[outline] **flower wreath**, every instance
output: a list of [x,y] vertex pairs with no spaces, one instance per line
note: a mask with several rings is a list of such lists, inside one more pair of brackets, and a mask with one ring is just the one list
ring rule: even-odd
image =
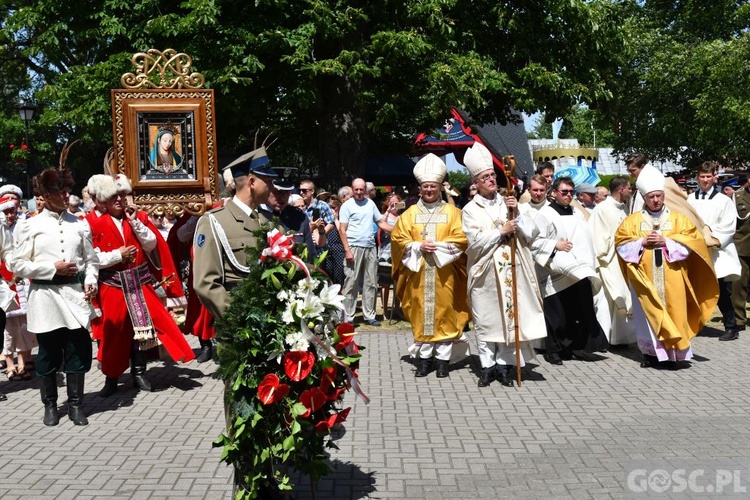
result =
[[362,349],[354,340],[355,331],[351,323],[339,323],[344,297],[339,294],[340,285],[331,285],[317,269],[326,254],[317,257],[312,273],[303,261],[307,248],[298,255],[292,238],[282,233],[269,224],[264,224],[254,233],[259,243],[258,248],[247,248],[250,273],[231,293],[231,300],[223,318],[216,323],[219,367],[215,375],[225,381],[225,408],[228,429],[214,442],[214,446],[223,446],[222,461],[235,466],[235,489],[237,498],[260,498],[265,488],[291,489],[289,467],[308,475],[313,482],[331,471],[325,448],[337,448],[331,437],[331,428],[347,419],[350,408],[340,409],[343,393],[352,388],[366,403],[369,399],[361,390],[356,372]]

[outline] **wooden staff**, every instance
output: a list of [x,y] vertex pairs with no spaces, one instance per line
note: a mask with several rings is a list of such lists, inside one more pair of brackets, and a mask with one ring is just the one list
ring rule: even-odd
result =
[[[522,384],[521,363],[521,358],[519,332],[519,321],[518,308],[517,285],[516,258],[516,249],[517,239],[514,231],[509,240],[509,244],[511,248],[511,265],[512,287],[513,320],[514,326],[514,335],[516,355],[516,366],[517,384],[519,388]],[[515,169],[515,162],[513,158],[507,156],[502,158],[505,166],[502,173],[505,175],[507,191],[510,196],[516,196],[516,190],[511,178],[513,170]],[[517,210],[512,210],[508,209],[508,219],[510,220],[517,214]]]
[[522,384],[521,379],[521,359],[518,317],[518,305],[516,280],[517,276],[516,269],[516,237],[514,233],[509,241],[511,248],[511,271],[513,284],[512,285],[513,318],[514,324],[515,347],[516,351],[517,383],[520,388]]

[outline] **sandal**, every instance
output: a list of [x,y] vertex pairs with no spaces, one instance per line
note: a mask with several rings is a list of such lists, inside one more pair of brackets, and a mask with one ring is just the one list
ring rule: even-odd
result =
[[18,380],[20,380],[27,381],[32,379],[32,374],[30,373],[25,369],[21,369],[21,370],[17,372],[17,374],[19,378]]
[[6,375],[9,381],[21,381],[22,379],[21,375],[14,369],[13,370],[7,371],[6,370]]

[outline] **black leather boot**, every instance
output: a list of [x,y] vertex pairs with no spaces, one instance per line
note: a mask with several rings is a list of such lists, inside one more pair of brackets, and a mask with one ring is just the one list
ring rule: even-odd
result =
[[133,386],[138,389],[147,392],[151,392],[152,388],[150,384],[145,377],[147,362],[145,351],[137,350],[131,354],[131,373],[133,380]]
[[485,387],[489,386],[491,382],[495,379],[495,366],[488,368],[483,368],[482,371],[481,376],[478,382],[478,387]]
[[57,406],[58,392],[56,374],[53,374],[42,377],[41,382],[41,398],[44,405],[44,412],[43,423],[47,426],[56,426],[59,422],[59,415]]
[[449,360],[437,360],[437,367],[436,374],[437,378],[444,378],[449,377]]
[[501,385],[508,387],[513,387],[514,383],[515,367],[508,365],[501,366],[496,364],[497,368],[497,378]]
[[80,426],[88,425],[88,421],[82,409],[85,373],[68,373],[66,377],[68,400],[68,414],[69,418],[75,425]]
[[415,373],[415,377],[424,377],[428,375],[431,369],[432,358],[420,358],[419,361],[418,367]]
[[117,391],[118,383],[118,379],[113,377],[106,377],[105,384],[101,391],[99,392],[99,396],[104,398],[108,397],[112,395]]
[[196,360],[199,363],[204,363],[212,359],[213,353],[213,348],[211,339],[205,340],[200,340],[201,351]]

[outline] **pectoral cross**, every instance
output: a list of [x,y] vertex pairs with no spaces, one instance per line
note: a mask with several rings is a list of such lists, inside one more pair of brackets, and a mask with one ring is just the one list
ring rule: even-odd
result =
[[441,213],[421,213],[416,215],[416,220],[414,221],[418,224],[424,224],[424,228],[420,233],[424,241],[428,238],[434,241],[436,234],[436,224],[448,224],[448,218],[447,214]]

